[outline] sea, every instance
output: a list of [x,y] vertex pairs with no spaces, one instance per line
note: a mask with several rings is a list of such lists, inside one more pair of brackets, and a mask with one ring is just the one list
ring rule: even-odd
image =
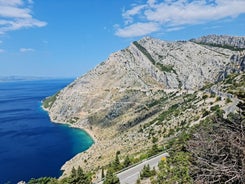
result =
[[32,178],[47,177],[58,177],[63,173],[60,169],[63,164],[77,154],[86,150],[93,144],[92,138],[85,132],[79,129],[71,128],[66,125],[59,124],[51,122],[47,112],[41,108],[41,101],[46,97],[54,94],[70,83],[72,79],[48,79],[44,80],[20,81],[0,82],[0,184],[9,183],[16,183],[19,181],[28,181]]

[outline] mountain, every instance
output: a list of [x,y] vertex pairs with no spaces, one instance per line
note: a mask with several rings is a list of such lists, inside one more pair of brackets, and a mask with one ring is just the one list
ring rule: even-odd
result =
[[[99,112],[103,113],[106,118],[110,120],[129,109],[134,108],[139,103],[146,103],[154,98],[161,96],[158,91],[169,90],[196,90],[201,88],[206,84],[215,82],[225,77],[229,72],[244,70],[244,56],[240,56],[236,51],[232,51],[228,49],[219,48],[200,45],[193,42],[186,41],[182,42],[167,42],[147,37],[137,42],[133,42],[128,48],[112,54],[107,60],[99,65],[94,69],[78,79],[57,94],[56,99],[48,108],[52,120],[60,122],[71,122],[77,119],[87,119],[94,113]],[[236,37],[231,37],[233,41]]]
[[[46,98],[43,103],[43,107],[49,112],[50,117],[54,122],[71,124],[71,126],[83,128],[93,135],[96,143],[87,151],[78,155],[66,163],[62,168],[65,172],[64,175],[68,174],[73,166],[81,165],[86,169],[94,170],[99,167],[108,164],[114,156],[116,151],[120,151],[122,155],[139,153],[149,149],[154,141],[152,141],[153,137],[159,144],[164,142],[166,138],[177,132],[182,128],[191,126],[197,123],[204,118],[204,109],[210,109],[210,103],[217,105],[225,111],[225,115],[236,109],[235,105],[239,102],[235,99],[230,100],[233,103],[225,103],[226,99],[234,97],[220,89],[219,83],[232,74],[239,74],[243,73],[245,68],[244,37],[218,36],[212,35],[188,41],[183,41],[169,42],[147,37],[133,43],[128,47],[110,55],[108,59],[100,64],[92,70],[79,78],[53,96]],[[217,94],[222,100],[215,101]],[[208,96],[211,99],[205,100]]]
[[207,35],[209,36],[204,36],[197,39],[192,39],[190,40],[196,43],[206,44],[209,45],[222,47],[226,47],[233,50],[244,50],[245,48],[245,36],[241,37],[230,36],[226,35]]

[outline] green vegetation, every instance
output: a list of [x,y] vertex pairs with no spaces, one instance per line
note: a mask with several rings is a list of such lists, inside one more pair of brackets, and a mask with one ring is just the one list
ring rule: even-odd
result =
[[159,69],[164,72],[175,72],[173,73],[177,74],[175,70],[174,71],[173,66],[169,65],[164,65],[160,63],[155,61],[147,50],[141,45],[136,41],[133,42],[133,43],[146,57],[150,60],[153,65],[154,65]]
[[208,89],[212,87],[213,85],[213,83],[207,83],[199,90],[204,91],[206,89]]
[[158,62],[157,64],[156,62],[156,65],[161,71],[166,72],[170,72],[168,73],[172,72],[176,74],[177,76],[177,73],[174,69],[172,65],[164,65]]
[[203,111],[202,118],[203,118],[210,114],[210,112],[208,110],[204,109]]
[[78,167],[78,169],[73,168],[70,176],[65,178],[61,180],[59,180],[55,178],[48,177],[44,177],[36,179],[32,179],[27,183],[30,184],[92,184],[91,178],[91,174],[89,173],[85,173],[81,167]]
[[162,103],[166,101],[167,99],[168,101],[168,97],[167,96],[163,96],[165,97],[162,97],[158,100],[154,100],[146,105],[149,109],[150,108]]
[[119,159],[120,151],[117,151],[116,154],[114,161],[107,166],[107,170],[105,178],[104,175],[104,167],[102,167],[102,178],[104,178],[104,180],[103,184],[120,184],[119,179],[116,175],[115,173],[125,167],[127,167],[129,166],[131,162],[128,156],[127,155],[124,161],[124,163],[121,163]]
[[112,169],[115,171],[119,171],[122,167],[122,166],[119,160],[119,154],[121,153],[117,152],[116,155],[114,162],[112,164]]
[[152,170],[151,170],[149,165],[144,165],[144,166],[141,172],[140,173],[140,177],[141,179],[148,178],[152,176],[156,175],[156,171],[154,167]]
[[152,57],[147,50],[136,41],[134,41],[133,44],[147,57],[152,63],[154,66],[156,63],[156,62]]
[[215,47],[217,47],[227,49],[234,51],[241,51],[245,50],[245,48],[239,48],[234,46],[228,45],[215,44],[202,42],[201,43],[197,42],[196,41],[197,44],[210,46]]
[[153,144],[151,149],[149,149],[147,153],[147,157],[149,158],[161,152],[162,150],[158,148],[157,144]]
[[208,97],[207,93],[206,95],[205,93],[202,97],[203,101],[204,99],[204,104],[205,102]]
[[71,125],[72,124],[76,123],[79,119],[78,117],[74,117],[72,118],[68,121]]
[[183,183],[187,184],[188,183],[192,183],[192,179],[190,176],[190,157],[188,153],[187,152],[179,151],[178,151],[165,161],[163,159],[159,164],[159,172],[157,175],[157,180],[156,178],[157,183],[164,183],[168,184],[177,183]]
[[104,167],[102,167],[101,176],[102,180],[105,176],[104,169]]
[[104,181],[103,184],[120,184],[119,178],[115,175],[117,174],[114,174],[114,172],[110,167],[107,171],[107,173]]
[[57,93],[54,95],[46,98],[43,102],[43,107],[46,109],[51,108],[53,104],[57,98],[57,97],[59,93],[60,92]]
[[218,101],[221,101],[221,97],[219,95],[216,99],[216,103]]
[[47,177],[43,177],[41,178],[36,179],[32,178],[28,183],[29,184],[58,184],[58,180],[55,178]]
[[125,168],[131,165],[131,161],[128,155],[127,155],[125,159],[124,160],[123,167]]
[[212,112],[217,111],[221,110],[220,109],[220,107],[217,103],[217,105],[213,106],[210,107],[210,109]]

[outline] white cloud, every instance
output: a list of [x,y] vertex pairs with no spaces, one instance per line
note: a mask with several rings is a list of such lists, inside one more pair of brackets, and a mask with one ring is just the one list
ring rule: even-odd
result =
[[160,29],[158,25],[156,23],[152,23],[151,22],[147,23],[136,23],[126,27],[122,28],[117,28],[117,30],[116,35],[122,37],[133,37],[146,35],[153,32],[158,31]]
[[23,4],[22,0],[0,0],[0,5],[3,5],[1,4],[6,5],[22,5]]
[[[132,30],[135,26],[137,29],[140,22],[144,22],[144,29],[147,30],[146,26],[148,23],[150,27],[146,33],[147,34],[158,31],[175,31],[188,25],[199,24],[206,23],[212,21],[221,20],[227,18],[234,18],[241,14],[245,14],[245,0],[163,0],[147,0],[144,4],[136,5],[130,9],[123,12],[122,16],[126,23],[123,27],[119,27],[116,31],[117,36],[125,37],[126,34],[127,37],[142,36],[142,31],[137,34]],[[151,27],[153,23],[158,29],[152,29]]]
[[141,13],[141,9],[142,11],[145,7],[145,5],[138,5],[140,6],[136,6],[131,9],[124,12],[123,13],[122,15],[125,20],[125,24],[127,24],[132,23],[133,19],[133,16],[135,16]]
[[39,27],[43,27],[47,25],[47,23],[43,21],[33,18],[31,6],[34,2],[31,0],[0,0],[0,34],[4,34],[7,32],[17,30],[24,28]]
[[31,48],[20,48],[20,52],[34,52],[35,50]]
[[181,30],[185,28],[183,27],[179,26],[181,27],[172,27],[166,28],[166,32],[171,32]]

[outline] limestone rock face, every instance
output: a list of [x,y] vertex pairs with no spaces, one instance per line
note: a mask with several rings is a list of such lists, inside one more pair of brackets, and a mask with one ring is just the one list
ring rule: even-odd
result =
[[[241,51],[236,51],[229,49],[218,47],[213,47],[195,43],[199,40],[211,43],[223,44],[243,48],[245,47],[244,37],[230,37],[222,36],[219,40],[217,36],[211,36],[195,40],[195,42],[191,41],[186,41],[168,42],[147,37],[133,43],[127,48],[111,54],[107,60],[103,62],[86,74],[77,79],[57,94],[54,101],[47,109],[52,120],[56,122],[73,123],[80,121],[90,124],[98,124],[101,126],[109,126],[115,118],[122,123],[134,118],[135,114],[135,109],[144,108],[144,105],[156,98],[160,98],[163,92],[169,90],[196,90],[209,83],[220,80],[230,72],[238,72],[244,69],[244,56]],[[124,117],[126,113],[130,114],[131,111],[131,117]]]
[[245,49],[245,36],[241,37],[237,37],[225,35],[220,35],[222,36],[216,35],[207,35],[209,36],[205,36],[195,39],[190,40],[197,43],[199,43],[208,44],[224,46],[230,46],[236,48],[241,48]]

